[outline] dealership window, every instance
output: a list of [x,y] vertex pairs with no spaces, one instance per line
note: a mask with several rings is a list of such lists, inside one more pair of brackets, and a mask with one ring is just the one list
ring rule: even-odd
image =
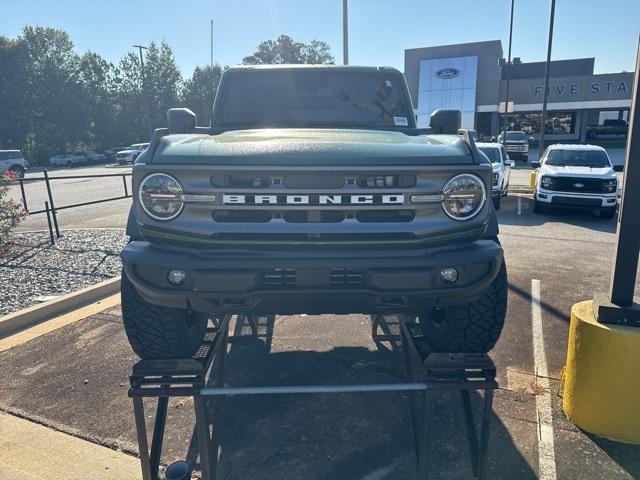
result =
[[599,111],[599,119],[598,124],[602,125],[604,122],[604,120],[615,119],[615,120],[619,119],[623,120],[628,121],[629,110],[608,110],[604,111]]
[[[521,130],[529,134],[540,134],[541,112],[516,112],[507,114],[507,130]],[[553,111],[547,113],[545,134],[571,134],[575,133],[576,121],[576,112],[559,112]]]
[[476,118],[475,127],[476,131],[482,135],[491,135],[491,121],[492,113],[477,113]]

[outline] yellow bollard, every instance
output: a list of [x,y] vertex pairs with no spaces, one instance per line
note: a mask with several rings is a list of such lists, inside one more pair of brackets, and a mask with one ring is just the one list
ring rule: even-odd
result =
[[591,300],[575,304],[572,308],[566,367],[564,374],[563,409],[567,417],[580,428],[588,432],[613,440],[627,443],[640,444],[640,328],[600,324],[595,318]]
[[537,170],[530,171],[529,186],[531,189],[535,189],[536,186]]

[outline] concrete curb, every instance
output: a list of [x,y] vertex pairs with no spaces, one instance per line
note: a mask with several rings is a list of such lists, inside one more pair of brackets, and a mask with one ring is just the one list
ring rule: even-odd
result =
[[55,299],[14,312],[4,316],[0,317],[0,337],[9,335],[25,328],[44,321],[49,320],[57,316],[75,309],[95,302],[118,292],[120,288],[120,276],[100,282],[77,291],[67,294]]

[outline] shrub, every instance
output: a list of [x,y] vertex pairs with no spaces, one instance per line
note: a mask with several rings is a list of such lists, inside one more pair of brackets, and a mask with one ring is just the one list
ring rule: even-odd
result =
[[0,174],[0,255],[6,249],[11,229],[18,225],[24,218],[28,214],[21,203],[7,197],[10,181],[15,178],[10,173]]

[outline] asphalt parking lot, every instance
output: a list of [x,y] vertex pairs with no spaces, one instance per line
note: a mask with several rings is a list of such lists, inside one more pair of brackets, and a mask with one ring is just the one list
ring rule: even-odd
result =
[[[567,421],[560,408],[559,381],[565,359],[569,311],[573,303],[591,298],[594,291],[608,289],[615,223],[589,213],[561,212],[534,216],[530,196],[513,194],[506,198],[499,215],[509,277],[509,304],[505,329],[492,355],[497,365],[500,388],[494,400],[488,479],[537,478],[552,471],[560,479],[589,478],[625,479],[640,478],[640,446],[624,445],[586,434]],[[413,478],[414,467],[407,398],[401,394],[376,394],[260,397],[250,398],[233,397],[225,400],[220,428],[221,452],[219,475],[225,479],[386,479]],[[127,344],[117,307],[72,324],[0,353],[0,409],[115,449],[135,452],[135,434],[131,403],[127,397],[128,375],[136,358]],[[360,315],[340,316],[278,316],[272,337],[263,330],[261,339],[242,334],[247,329],[237,328],[238,341],[232,343],[226,382],[230,385],[393,382],[401,380],[401,353],[378,349],[370,337],[368,318]],[[442,395],[437,402],[433,465],[434,478],[459,479],[471,477],[457,397]],[[183,458],[193,430],[192,401],[174,398],[170,404],[163,463]],[[552,429],[551,436],[540,435],[546,426]],[[551,412],[544,412],[544,399],[551,405]],[[543,349],[533,347],[541,339]],[[540,316],[535,313],[539,298]]]

